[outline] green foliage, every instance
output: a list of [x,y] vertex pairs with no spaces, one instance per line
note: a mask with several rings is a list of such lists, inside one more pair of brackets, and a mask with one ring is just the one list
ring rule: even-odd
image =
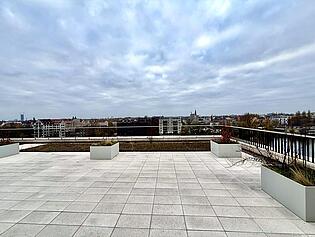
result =
[[237,125],[241,127],[255,128],[259,128],[257,127],[260,126],[261,120],[260,122],[259,115],[255,114],[251,114],[247,113],[247,114],[242,115],[239,117]]
[[269,118],[265,118],[262,123],[262,124],[264,128],[264,129],[269,130],[273,130],[277,127],[279,126],[279,122],[275,120],[270,120]]
[[299,110],[294,116],[290,117],[288,123],[290,127],[295,127],[293,126],[302,127],[306,127],[313,126],[315,124],[315,120],[312,118],[311,113],[309,110],[307,113],[304,111],[301,113]]

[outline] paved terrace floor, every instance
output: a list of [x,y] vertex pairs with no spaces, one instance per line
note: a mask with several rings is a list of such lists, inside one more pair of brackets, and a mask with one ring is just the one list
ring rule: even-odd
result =
[[175,237],[220,236],[310,236],[315,233],[315,224],[305,223],[263,192],[260,188],[260,166],[250,163],[230,167],[230,162],[225,159],[218,159],[209,152],[134,153],[121,153],[113,161],[89,161],[89,153],[21,153],[15,156],[0,159],[0,232],[2,236],[105,236],[149,236],[153,237],[168,236]]

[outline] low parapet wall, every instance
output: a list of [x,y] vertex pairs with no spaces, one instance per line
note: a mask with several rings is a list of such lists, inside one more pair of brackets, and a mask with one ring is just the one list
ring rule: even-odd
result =
[[179,136],[130,136],[108,137],[80,137],[48,138],[11,138],[11,140],[15,142],[19,142],[23,144],[32,143],[44,143],[55,142],[53,143],[62,142],[85,142],[111,140],[117,140],[120,142],[126,141],[124,142],[131,141],[135,142],[138,141],[209,141],[214,139],[220,137],[220,135],[201,135],[183,136],[177,135]]

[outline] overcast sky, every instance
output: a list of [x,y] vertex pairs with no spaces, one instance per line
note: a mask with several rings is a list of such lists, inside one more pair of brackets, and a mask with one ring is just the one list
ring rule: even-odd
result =
[[29,117],[64,117],[68,116],[89,117],[163,115],[186,115],[195,109],[200,115],[254,112],[262,113],[275,111],[291,112],[299,110],[315,109],[315,5],[313,0],[258,0],[247,1],[211,0],[207,1],[187,0],[170,1],[122,0],[0,0],[0,119],[17,119],[22,111]]

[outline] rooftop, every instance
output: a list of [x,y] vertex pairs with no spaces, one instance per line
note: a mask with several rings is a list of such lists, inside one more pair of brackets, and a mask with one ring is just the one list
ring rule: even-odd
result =
[[209,152],[152,152],[148,153],[132,152],[121,152],[114,160],[104,161],[91,161],[88,153],[21,153],[17,155],[0,159],[0,232],[4,236],[138,236],[247,236],[287,236],[293,234],[304,236],[315,234],[315,224],[304,222],[260,189],[260,168],[258,163],[247,162],[243,164],[232,165],[233,161],[226,159],[219,159]]

